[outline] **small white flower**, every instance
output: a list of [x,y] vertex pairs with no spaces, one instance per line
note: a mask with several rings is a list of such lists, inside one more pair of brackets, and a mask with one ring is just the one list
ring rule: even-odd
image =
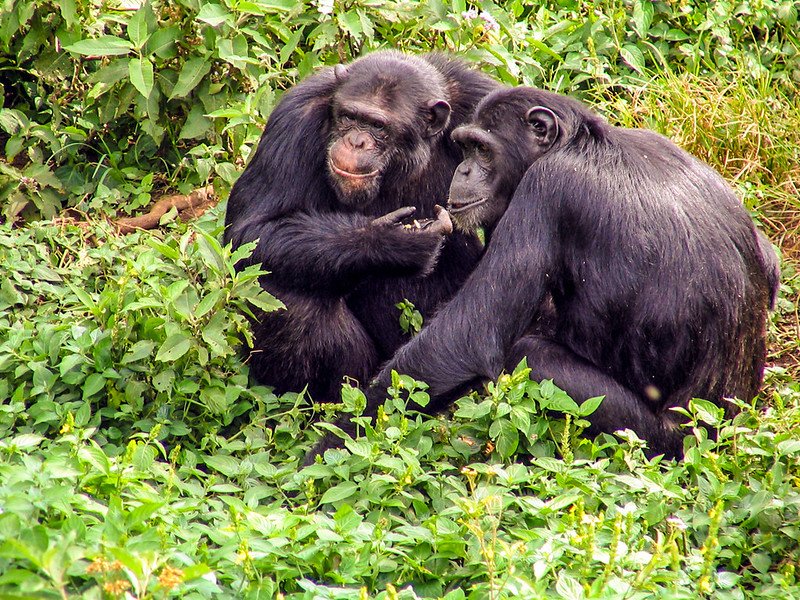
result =
[[318,10],[321,14],[330,15],[333,13],[335,0],[318,0]]
[[484,22],[483,27],[485,31],[499,31],[499,25],[492,15],[485,11],[480,12],[480,17]]
[[465,20],[473,20],[479,17],[476,9],[472,8],[467,11],[462,12],[461,15]]
[[688,526],[683,520],[678,517],[668,517],[666,520],[669,524],[677,529],[677,530],[682,531],[687,530]]

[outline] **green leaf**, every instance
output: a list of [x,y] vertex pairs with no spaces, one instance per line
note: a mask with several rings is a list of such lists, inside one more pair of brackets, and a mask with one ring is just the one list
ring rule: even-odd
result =
[[200,82],[209,72],[211,68],[211,62],[202,57],[195,56],[185,62],[179,75],[178,80],[170,96],[170,99],[184,97],[197,87]]
[[59,365],[59,372],[62,379],[65,375],[65,374],[78,365],[86,363],[87,361],[86,357],[80,354],[70,354],[63,359]]
[[556,582],[556,590],[563,600],[584,600],[585,596],[582,586],[578,580],[568,575],[566,571],[561,571]]
[[146,20],[147,9],[143,7],[133,13],[128,23],[127,30],[128,37],[135,49],[141,49],[149,39]]
[[128,350],[120,361],[120,364],[124,365],[146,359],[151,355],[156,343],[150,340],[139,340]]
[[82,397],[84,401],[88,401],[93,396],[105,388],[106,382],[106,378],[102,375],[98,373],[93,373],[87,377],[83,387],[83,392]]
[[164,60],[173,58],[177,55],[176,42],[179,38],[181,32],[179,28],[174,26],[164,28],[160,28],[152,33],[143,49],[144,55],[155,55]]
[[129,74],[131,82],[134,86],[145,98],[149,98],[153,88],[154,82],[154,70],[153,65],[148,58],[141,59],[137,58],[132,58],[129,63]]
[[603,401],[604,396],[599,396],[597,397],[589,398],[580,405],[577,415],[583,417],[588,416],[594,413]]
[[227,411],[229,406],[224,390],[217,387],[208,387],[200,391],[200,399],[203,405],[207,407],[212,414],[223,414]]
[[530,419],[528,411],[518,405],[511,408],[510,415],[510,420],[519,431],[526,435],[530,428]]
[[226,22],[229,26],[235,24],[235,17],[223,5],[210,3],[203,5],[197,15],[196,19],[206,23],[214,27]]
[[213,469],[224,475],[231,477],[237,475],[241,469],[241,462],[238,460],[230,456],[224,456],[216,455],[214,456],[209,456],[204,459],[206,464]]
[[289,12],[293,10],[297,7],[298,3],[296,0],[253,0],[253,4],[254,4],[263,9],[266,13],[277,12]]
[[285,65],[289,60],[303,36],[303,32],[302,29],[297,29],[283,46],[280,51],[280,64]]
[[357,485],[353,482],[345,481],[326,491],[320,500],[320,504],[326,504],[338,502],[349,498],[355,494],[358,489]]
[[8,446],[14,447],[21,450],[30,449],[39,446],[46,438],[40,435],[32,434],[21,434],[8,441]]
[[192,107],[180,132],[179,139],[190,139],[199,138],[208,134],[212,125],[212,120],[205,116],[205,112],[202,105],[199,104]]
[[497,450],[503,458],[509,458],[516,450],[519,443],[519,434],[517,429],[511,421],[507,419],[500,419],[493,422],[490,428],[490,435],[495,441]]
[[90,56],[104,56],[125,55],[130,53],[133,48],[132,44],[128,41],[118,37],[108,35],[104,35],[98,38],[82,40],[69,45],[65,46],[66,50],[80,54]]
[[632,18],[633,28],[639,38],[644,39],[646,38],[652,22],[654,14],[653,2],[650,0],[634,0]]
[[638,47],[631,45],[626,45],[620,49],[620,54],[625,62],[638,73],[643,74],[646,69],[646,62],[643,53]]
[[191,340],[184,335],[179,333],[171,336],[162,344],[156,356],[156,360],[163,362],[172,362],[177,360],[187,353],[191,346]]
[[724,415],[724,411],[712,402],[702,399],[692,399],[690,402],[690,410],[700,421],[713,426],[719,426]]
[[109,475],[111,471],[111,466],[109,458],[95,442],[92,442],[92,445],[88,447],[83,447],[79,449],[78,456],[85,462],[93,466],[104,474]]

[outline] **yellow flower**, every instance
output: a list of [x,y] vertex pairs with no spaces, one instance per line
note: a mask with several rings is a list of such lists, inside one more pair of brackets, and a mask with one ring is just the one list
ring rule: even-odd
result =
[[108,594],[116,596],[116,595],[120,595],[130,588],[131,584],[126,580],[114,580],[106,582],[103,586],[103,588]]
[[169,590],[179,585],[184,579],[184,572],[180,569],[165,565],[158,576],[158,580],[162,588]]

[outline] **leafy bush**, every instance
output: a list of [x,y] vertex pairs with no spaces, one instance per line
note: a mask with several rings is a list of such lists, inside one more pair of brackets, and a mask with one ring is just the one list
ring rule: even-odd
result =
[[80,228],[65,222],[13,231],[7,226],[0,227],[0,260],[3,274],[0,289],[0,399],[4,407],[0,419],[0,437],[16,432],[46,436],[74,428],[99,427],[103,439],[120,446],[112,454],[121,452],[132,433],[159,428],[161,437],[195,439],[252,409],[255,397],[236,354],[241,335],[250,335],[246,317],[251,305],[271,311],[280,304],[263,291],[257,281],[260,271],[251,267],[237,273],[231,265],[252,248],[246,246],[232,253],[217,242],[220,224],[205,218],[193,228],[161,240],[147,233],[119,238],[103,223]]

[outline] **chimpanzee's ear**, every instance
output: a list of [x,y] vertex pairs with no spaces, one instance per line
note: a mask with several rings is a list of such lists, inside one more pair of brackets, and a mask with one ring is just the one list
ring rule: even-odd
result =
[[445,100],[432,100],[428,102],[429,115],[425,135],[427,137],[431,137],[436,135],[445,129],[448,125],[451,111],[450,105]]
[[559,130],[559,123],[558,118],[552,110],[542,106],[534,106],[526,113],[526,119],[533,134],[540,146],[547,147],[551,146],[558,138]]
[[338,64],[334,66],[334,72],[335,78],[337,82],[341,82],[345,80],[347,76],[348,69],[347,65],[342,64]]

